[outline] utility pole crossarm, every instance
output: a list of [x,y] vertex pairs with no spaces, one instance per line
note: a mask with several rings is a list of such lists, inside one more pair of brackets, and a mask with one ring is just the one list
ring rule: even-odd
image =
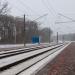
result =
[[75,21],[75,20],[71,18],[60,13],[58,15],[62,16],[72,21]]
[[39,17],[32,21],[35,21],[43,17],[48,15],[49,14],[45,14]]
[[55,24],[66,23],[68,23],[75,22],[75,20],[71,18],[60,13],[57,14],[61,16],[62,16],[70,20],[70,21],[59,22],[55,22]]

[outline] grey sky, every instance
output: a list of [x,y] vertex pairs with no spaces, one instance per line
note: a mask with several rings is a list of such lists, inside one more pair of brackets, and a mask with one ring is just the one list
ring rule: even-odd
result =
[[48,13],[48,15],[37,21],[40,21],[42,24],[42,26],[46,26],[49,27],[49,25],[54,32],[55,32],[59,31],[57,32],[64,33],[74,33],[75,31],[75,23],[74,22],[72,23],[56,24],[55,25],[55,21],[70,21],[70,20],[63,17],[61,17],[57,14],[60,13],[61,13],[65,15],[74,19],[75,19],[75,0],[7,0],[9,3],[9,7],[11,8],[11,12],[10,13],[15,16],[23,16],[24,12],[25,13],[27,18],[34,20],[35,19],[41,15]]

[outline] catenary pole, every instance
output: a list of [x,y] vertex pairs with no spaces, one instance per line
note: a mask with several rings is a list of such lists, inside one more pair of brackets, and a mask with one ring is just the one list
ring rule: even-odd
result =
[[23,32],[24,36],[24,47],[26,44],[26,31],[25,33],[26,29],[25,20],[25,13],[24,16],[24,34]]
[[58,43],[58,31],[57,33],[57,45]]

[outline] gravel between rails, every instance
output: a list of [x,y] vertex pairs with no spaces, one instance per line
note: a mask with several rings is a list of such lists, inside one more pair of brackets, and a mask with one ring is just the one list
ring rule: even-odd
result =
[[64,49],[54,60],[46,65],[43,69],[39,71],[36,75],[75,75],[75,42],[72,42],[69,46]]

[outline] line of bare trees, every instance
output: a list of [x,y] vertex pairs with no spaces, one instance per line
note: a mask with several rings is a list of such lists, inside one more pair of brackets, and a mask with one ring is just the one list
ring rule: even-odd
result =
[[[8,8],[8,4],[9,3],[5,2],[0,1],[0,43],[23,43],[24,41],[24,22],[23,18],[15,17],[8,15],[7,16]],[[50,37],[52,32],[51,29],[47,28],[42,29],[38,29],[38,23],[36,21],[26,20],[25,25],[26,23],[26,29],[25,27],[26,31],[25,34],[26,34],[25,38],[27,43],[31,43],[32,41],[32,37],[35,36],[41,36],[42,37],[41,42],[49,42],[50,41]]]

